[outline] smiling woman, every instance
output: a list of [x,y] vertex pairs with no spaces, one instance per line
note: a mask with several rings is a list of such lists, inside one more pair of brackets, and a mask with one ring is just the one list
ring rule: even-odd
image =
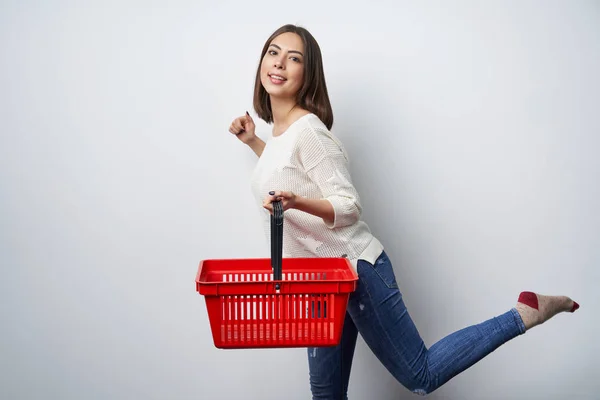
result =
[[[579,306],[567,296],[545,296],[523,291],[518,297],[517,304],[502,314],[449,335],[427,349],[406,308],[391,263],[382,245],[361,218],[361,203],[349,172],[347,155],[341,142],[330,131],[334,120],[325,82],[321,53],[317,42],[306,29],[286,24],[272,34],[263,47],[255,81],[254,106],[260,118],[273,125],[272,137],[265,143],[255,135],[255,125],[249,113],[234,120],[228,130],[253,149],[259,159],[252,175],[252,187],[258,204],[271,212],[273,202],[280,201],[287,215],[283,233],[284,257],[347,257],[357,272],[359,278],[356,291],[350,295],[341,340],[338,346],[307,350],[313,399],[346,399],[353,354],[359,332],[371,349],[392,375],[407,388],[418,394],[430,393],[504,344],[561,312],[575,311]],[[264,228],[269,233],[270,222],[269,213],[264,213]]]

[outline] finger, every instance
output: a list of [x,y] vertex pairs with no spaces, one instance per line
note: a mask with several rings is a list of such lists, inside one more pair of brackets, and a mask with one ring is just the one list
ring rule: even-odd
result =
[[281,199],[277,196],[275,191],[270,191],[268,196],[266,197],[268,198],[270,202],[280,201]]
[[254,122],[252,118],[248,112],[247,110],[246,112],[246,121],[251,123],[255,123]]
[[276,193],[275,191],[275,196],[280,197],[278,198],[282,198],[289,199],[291,197],[291,193],[290,192],[282,191],[277,191]]
[[233,126],[236,132],[239,133],[244,130],[244,128],[241,122],[237,120],[235,122],[234,120]]
[[247,130],[251,130],[255,127],[253,122],[245,120],[242,122],[243,129]]

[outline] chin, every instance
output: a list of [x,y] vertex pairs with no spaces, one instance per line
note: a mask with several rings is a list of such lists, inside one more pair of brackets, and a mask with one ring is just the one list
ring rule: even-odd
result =
[[271,85],[266,84],[268,85],[263,84],[263,87],[267,93],[268,94],[273,97],[288,97],[285,91],[280,88],[276,87],[274,87]]

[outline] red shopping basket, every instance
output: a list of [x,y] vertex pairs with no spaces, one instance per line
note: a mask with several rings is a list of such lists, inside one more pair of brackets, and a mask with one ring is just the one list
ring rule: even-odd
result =
[[358,277],[348,260],[344,258],[282,258],[283,212],[280,202],[275,202],[275,210],[271,218],[271,259],[236,259],[204,260],[200,262],[196,278],[196,290],[205,297],[214,343],[217,348],[319,347],[337,345],[340,341],[349,294],[355,290]]

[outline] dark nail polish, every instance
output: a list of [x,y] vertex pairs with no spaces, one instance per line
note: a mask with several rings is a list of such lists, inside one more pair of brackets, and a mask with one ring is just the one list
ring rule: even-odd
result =
[[275,195],[275,192],[274,191],[270,191],[269,194],[269,195],[273,195],[271,196]]

